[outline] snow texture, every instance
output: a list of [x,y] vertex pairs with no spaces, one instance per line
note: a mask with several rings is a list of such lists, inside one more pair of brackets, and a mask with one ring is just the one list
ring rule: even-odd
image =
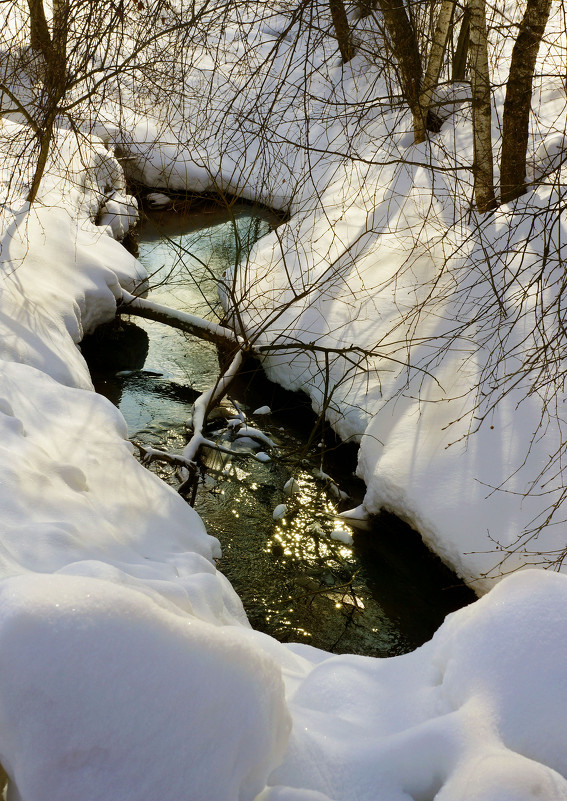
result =
[[[537,428],[550,396],[510,384],[471,437],[478,409],[474,386],[494,371],[493,316],[473,313],[500,280],[510,318],[508,367],[518,362],[535,307],[520,285],[537,272],[550,230],[561,231],[559,183],[545,182],[483,222],[463,213],[471,190],[448,173],[430,171],[452,154],[471,160],[470,120],[462,92],[453,96],[454,120],[432,143],[413,147],[407,115],[372,106],[362,121],[325,115],[325,99],[364,104],[383,78],[363,53],[343,68],[331,37],[316,44],[289,25],[284,10],[250,21],[248,45],[260,64],[280,32],[285,42],[270,69],[235,77],[245,40],[223,19],[224,68],[196,50],[180,117],[160,122],[158,106],[101,101],[95,127],[102,139],[60,130],[34,207],[24,201],[31,174],[21,165],[27,129],[21,120],[1,118],[0,139],[3,159],[0,328],[0,761],[9,775],[9,801],[151,800],[232,801],[567,801],[567,575],[523,569],[495,583],[501,553],[492,553],[495,541],[513,550],[507,568],[525,567],[564,546],[563,525],[545,528],[535,545],[516,539],[540,521],[561,488],[548,460],[562,440],[560,413]],[[327,377],[334,389],[327,415],[340,434],[361,440],[359,471],[369,489],[358,520],[384,507],[403,515],[446,560],[487,595],[448,618],[431,641],[412,653],[391,659],[331,655],[304,645],[283,645],[251,629],[236,594],[214,565],[220,547],[191,508],[134,459],[121,414],[94,391],[78,346],[84,334],[114,316],[117,299],[146,287],[141,267],[118,242],[137,216],[120,165],[102,142],[119,144],[130,175],[157,189],[225,190],[290,211],[291,219],[262,241],[233,277],[242,294],[241,320],[256,341],[358,348],[365,371],[346,369],[343,355],[332,359]],[[540,178],[559,166],[564,95],[557,86],[541,82],[531,172]],[[265,356],[267,370],[285,386],[307,390],[317,410],[326,402],[316,350],[300,353]],[[270,140],[245,111],[259,85],[258,108],[275,108],[280,118]],[[295,103],[307,51],[311,60],[309,130]],[[549,268],[549,296],[556,294],[563,255],[560,245]],[[557,19],[544,56],[552,59],[563,41]],[[434,350],[458,321],[464,325],[453,347]],[[488,276],[478,255],[499,253],[499,270]],[[544,484],[545,493],[524,495],[533,482]],[[219,99],[208,117],[203,97]],[[370,19],[365,35],[379,37]],[[122,98],[134,91],[125,77]],[[418,321],[420,337],[407,345]]]

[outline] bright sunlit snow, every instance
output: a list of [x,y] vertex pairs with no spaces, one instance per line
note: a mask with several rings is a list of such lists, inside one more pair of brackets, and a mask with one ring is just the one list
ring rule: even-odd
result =
[[[471,207],[472,139],[468,85],[445,85],[438,93],[447,124],[427,143],[414,146],[409,113],[388,98],[388,79],[371,55],[385,45],[371,16],[356,28],[362,46],[352,61],[342,66],[333,37],[302,25],[283,9],[250,4],[211,21],[207,39],[196,24],[182,67],[164,47],[151,68],[167,71],[171,98],[139,87],[132,71],[134,44],[126,35],[115,46],[128,67],[102,87],[88,84],[97,103],[89,104],[74,85],[74,117],[59,120],[36,201],[26,202],[37,159],[36,136],[18,105],[3,112],[0,128],[2,211],[0,333],[0,761],[9,776],[10,801],[168,801],[519,801],[567,799],[567,622],[567,576],[524,566],[563,566],[565,527],[561,511],[548,522],[549,509],[564,498],[562,354],[554,354],[547,372],[538,373],[535,355],[563,314],[565,221],[562,217],[565,35],[560,9],[555,9],[542,47],[534,94],[528,170],[539,181],[516,201],[481,219]],[[289,216],[225,281],[221,296],[239,335],[276,349],[262,356],[268,374],[288,388],[305,390],[341,436],[360,441],[359,473],[368,487],[363,506],[350,514],[360,525],[383,507],[407,519],[442,558],[485,597],[449,618],[431,641],[410,655],[387,659],[331,655],[304,645],[283,645],[251,629],[234,590],[214,565],[220,547],[183,499],[137,462],[120,412],[94,391],[78,345],[85,334],[114,317],[119,300],[147,289],[143,268],[119,243],[138,216],[123,173],[151,189],[150,204],[167,206],[174,190],[229,192],[284,210]],[[25,7],[6,10],[4,79],[25,104],[36,102],[38,62],[14,57],[26,53]],[[510,47],[506,8],[491,30],[494,83],[507,78]],[[243,425],[239,433],[251,449],[274,444],[258,429]],[[494,93],[493,140],[498,152],[503,89]],[[284,503],[272,512],[277,520],[287,513]],[[327,6],[315,9],[328,27]]]

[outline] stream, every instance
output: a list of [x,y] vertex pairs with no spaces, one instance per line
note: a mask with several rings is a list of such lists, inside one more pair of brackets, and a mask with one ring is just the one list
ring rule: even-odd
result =
[[[267,380],[256,362],[247,363],[223,407],[213,414],[207,436],[229,442],[230,428],[226,418],[245,416],[249,424],[265,433],[276,444],[269,461],[260,462],[245,455],[259,450],[255,443],[236,440],[230,447],[243,452],[243,459],[208,454],[194,504],[209,532],[220,539],[223,555],[217,564],[241,597],[252,626],[283,641],[298,641],[338,653],[346,652],[384,657],[409,652],[430,638],[448,613],[476,598],[423,544],[418,534],[392,515],[378,515],[370,531],[354,532],[337,517],[338,511],[360,504],[365,486],[355,478],[356,448],[338,443],[330,431],[314,430],[316,419],[305,396],[284,391]],[[134,317],[100,329],[81,343],[97,390],[115,403],[125,417],[132,441],[180,453],[187,440],[186,424],[196,397],[215,383],[219,363],[215,346],[158,323]],[[139,257],[151,276],[151,300],[214,319],[222,314],[217,295],[217,278],[278,222],[272,213],[241,202],[224,209],[211,202],[193,204],[179,200],[174,210],[149,211],[137,234]],[[150,468],[175,486],[179,483],[171,466],[154,464]],[[285,503],[288,511],[275,520],[274,510]],[[292,495],[284,487],[293,478]]]

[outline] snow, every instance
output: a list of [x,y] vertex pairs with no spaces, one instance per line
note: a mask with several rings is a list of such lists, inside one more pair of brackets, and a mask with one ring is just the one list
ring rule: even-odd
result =
[[166,208],[172,205],[173,203],[172,199],[168,196],[162,193],[152,192],[147,195],[146,198],[151,208]]
[[301,492],[301,486],[299,482],[295,478],[291,477],[285,484],[283,488],[284,494],[289,497],[296,495]]
[[[297,796],[291,788],[303,788],[331,799],[351,798],[360,801],[406,801],[417,798],[456,799],[563,799],[567,797],[565,753],[565,691],[562,679],[567,634],[562,607],[567,577],[530,571],[507,578],[481,601],[450,616],[431,641],[411,654],[385,660],[348,656],[320,657],[315,653],[310,671],[292,695],[290,705],[294,726],[285,759],[271,777],[277,788],[261,798],[294,801]],[[299,654],[311,655],[307,646],[291,646]]]
[[330,535],[331,539],[345,543],[345,544],[352,545],[353,541],[353,537],[350,533],[344,530],[338,529],[334,529]]
[[274,442],[263,432],[258,429],[244,424],[242,427],[238,429],[235,433],[237,437],[248,438],[271,448],[275,447]]
[[[205,43],[197,50],[177,114],[159,119],[164,107],[152,97],[136,102],[134,85],[124,76],[124,109],[117,109],[109,90],[92,125],[103,138],[60,130],[34,207],[24,201],[30,181],[29,138],[21,120],[1,118],[0,145],[3,157],[0,326],[0,759],[10,778],[10,801],[184,798],[217,801],[519,801],[567,799],[566,574],[524,568],[531,563],[563,567],[564,522],[537,531],[553,501],[562,499],[562,478],[549,460],[562,444],[564,390],[522,360],[542,343],[531,331],[538,302],[561,308],[564,251],[560,172],[484,221],[470,212],[470,120],[462,86],[454,91],[451,121],[431,143],[413,147],[407,114],[368,99],[387,95],[379,66],[363,53],[343,68],[328,37],[312,43],[309,32],[277,9],[259,23],[250,5],[240,19],[250,22],[248,44],[223,20],[222,47],[227,62],[215,68]],[[485,597],[449,617],[430,642],[410,654],[389,659],[327,654],[304,645],[279,643],[251,629],[236,594],[214,565],[220,546],[187,503],[134,460],[123,417],[95,392],[78,346],[84,334],[114,317],[117,301],[146,290],[146,275],[118,241],[137,217],[119,162],[108,149],[114,141],[130,175],[164,191],[224,189],[283,208],[292,214],[232,276],[247,337],[258,346],[287,343],[290,349],[263,356],[268,372],[287,387],[305,389],[342,436],[360,440],[359,472],[369,487],[363,506],[344,515],[365,524],[370,514],[386,507],[406,518]],[[539,80],[530,160],[534,177],[547,176],[562,158],[565,98],[560,80]],[[504,310],[508,356],[496,361],[495,319]],[[555,19],[544,56],[554,64],[565,34]],[[270,70],[260,67],[279,30],[287,37]],[[238,72],[245,45],[259,67],[253,75]],[[307,81],[309,126],[296,102]],[[494,391],[481,399],[474,393],[479,377]],[[261,129],[266,108],[278,117],[273,129]],[[371,19],[358,35],[380,40]],[[359,119],[345,113],[358,103],[368,111]],[[544,253],[549,262],[545,282],[537,284]],[[260,86],[257,116],[246,113]],[[245,426],[240,433],[259,441],[257,429]],[[496,285],[505,310],[490,301]],[[203,400],[194,414],[199,438]],[[441,170],[450,155],[459,169]],[[506,57],[492,65],[505,76]],[[496,91],[495,110],[501,112],[502,92]],[[307,50],[313,73],[303,73]],[[407,345],[418,323],[419,339]]]
[[[288,388],[308,391],[315,411],[323,412],[342,438],[361,442],[358,472],[368,487],[363,512],[372,515],[385,508],[408,521],[440,556],[479,593],[485,592],[503,575],[527,564],[563,568],[565,519],[560,507],[564,492],[559,456],[564,438],[562,366],[540,369],[542,351],[561,350],[561,336],[553,309],[561,307],[564,248],[563,192],[558,173],[509,205],[482,219],[471,213],[472,132],[466,90],[445,88],[438,95],[447,121],[439,135],[420,146],[413,145],[410,115],[387,113],[331,120],[323,107],[326,96],[333,110],[369,96],[386,97],[386,88],[363,53],[341,69],[317,72],[318,92],[310,95],[309,128],[286,143],[307,139],[314,152],[309,164],[311,187],[298,178],[289,189],[291,219],[258,243],[249,259],[230,276],[237,288],[238,320],[263,349],[263,362],[269,376]],[[541,53],[557,71],[557,78],[537,76],[534,92],[546,100],[537,107],[529,160],[538,177],[559,165],[564,140],[565,94],[560,85],[563,31],[559,13],[553,15]],[[494,80],[506,77],[510,40],[503,39],[493,57]],[[504,92],[497,88],[494,95],[494,141],[497,152]],[[541,306],[547,309],[543,331],[536,317]],[[546,525],[554,507],[553,525]]]
[[267,776],[284,752],[289,726],[279,665],[240,638],[238,629],[211,626],[159,604],[139,591],[100,578],[87,581],[73,575],[29,575],[6,579],[1,588],[0,718],[4,735],[0,747],[3,765],[16,779],[21,799],[55,798],[66,801],[80,797],[134,799],[180,799],[190,790],[192,797],[205,801],[251,799],[265,786]]
[[271,410],[269,406],[265,405],[254,410],[252,413],[254,416],[258,416],[267,415],[271,414]]

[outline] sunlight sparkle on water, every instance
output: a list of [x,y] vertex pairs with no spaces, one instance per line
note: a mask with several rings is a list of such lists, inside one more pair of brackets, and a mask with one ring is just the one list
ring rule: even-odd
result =
[[278,522],[274,529],[273,537],[284,549],[284,554],[302,560],[318,564],[328,558],[347,561],[352,558],[352,550],[349,546],[330,539],[330,532],[340,530],[350,534],[350,530],[336,515],[336,506],[319,482],[315,481],[312,475],[306,472],[302,472],[295,476],[293,495],[287,500],[288,510],[284,519]]

